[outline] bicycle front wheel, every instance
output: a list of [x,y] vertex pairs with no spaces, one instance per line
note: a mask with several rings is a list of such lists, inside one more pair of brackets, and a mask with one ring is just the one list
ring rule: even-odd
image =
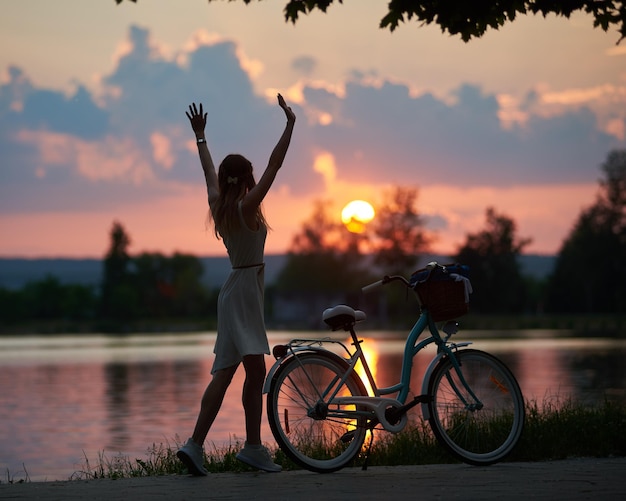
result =
[[443,358],[436,367],[429,381],[429,394],[432,398],[428,405],[430,426],[439,442],[455,456],[464,462],[475,465],[489,465],[501,460],[513,450],[521,435],[524,423],[525,411],[523,397],[517,381],[505,364],[492,355],[481,351],[469,349],[454,353],[466,383],[480,402],[478,406],[461,380],[450,357]]
[[323,473],[339,470],[352,461],[361,450],[366,434],[365,417],[356,414],[357,406],[353,404],[339,405],[332,403],[336,397],[363,396],[367,394],[362,382],[353,372],[344,383],[340,383],[348,368],[347,363],[340,357],[329,352],[299,354],[284,363],[275,374],[267,398],[268,420],[273,434],[278,444],[288,457],[301,466],[312,471]]

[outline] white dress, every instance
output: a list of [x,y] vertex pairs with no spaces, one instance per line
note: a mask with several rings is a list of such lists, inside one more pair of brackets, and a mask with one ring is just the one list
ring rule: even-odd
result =
[[268,229],[263,225],[254,231],[247,227],[243,217],[240,201],[238,208],[240,227],[224,240],[232,268],[231,273],[219,292],[217,310],[217,338],[214,350],[215,358],[212,372],[239,364],[245,355],[260,354],[270,354],[264,320],[264,247]]

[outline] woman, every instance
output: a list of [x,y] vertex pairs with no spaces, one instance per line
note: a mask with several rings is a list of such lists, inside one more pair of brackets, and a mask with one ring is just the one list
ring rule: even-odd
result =
[[276,473],[282,468],[273,462],[267,450],[261,443],[260,431],[262,414],[262,388],[266,372],[264,355],[270,352],[265,329],[263,307],[264,283],[264,247],[268,226],[261,209],[261,204],[268,192],[284,160],[291,138],[296,118],[291,108],[287,106],[282,96],[278,94],[278,103],[285,113],[287,120],[286,126],[269,159],[268,164],[257,184],[253,176],[252,164],[243,156],[234,153],[224,158],[217,174],[205,138],[206,115],[201,103],[198,110],[194,102],[186,113],[196,137],[200,159],[206,181],[210,211],[217,238],[222,238],[233,269],[219,293],[217,337],[211,381],[202,397],[200,410],[192,437],[176,453],[192,475],[204,475],[208,473],[203,464],[203,444],[221,406],[225,394],[240,363],[244,365],[245,373],[242,400],[245,415],[246,433],[245,447],[236,455],[238,459],[256,468]]

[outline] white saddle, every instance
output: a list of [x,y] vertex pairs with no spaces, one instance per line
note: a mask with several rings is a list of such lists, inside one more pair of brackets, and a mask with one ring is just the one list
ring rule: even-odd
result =
[[330,326],[332,330],[337,330],[342,328],[348,330],[358,322],[365,320],[366,315],[363,311],[354,309],[346,305],[338,305],[327,309],[323,313],[323,321]]

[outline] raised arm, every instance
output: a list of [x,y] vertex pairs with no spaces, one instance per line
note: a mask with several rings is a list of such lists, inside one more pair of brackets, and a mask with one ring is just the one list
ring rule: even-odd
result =
[[243,201],[242,209],[245,215],[252,214],[261,203],[265,197],[274,181],[278,171],[282,165],[288,149],[296,119],[295,115],[291,109],[286,103],[282,95],[278,94],[278,103],[285,113],[287,120],[285,128],[270,156],[267,167],[256,185],[245,197]]
[[200,159],[206,182],[209,204],[219,196],[219,189],[218,180],[215,168],[208,146],[205,135],[206,118],[207,114],[203,112],[203,106],[200,102],[198,109],[195,103],[189,106],[189,111],[185,112],[189,120],[195,135]]

